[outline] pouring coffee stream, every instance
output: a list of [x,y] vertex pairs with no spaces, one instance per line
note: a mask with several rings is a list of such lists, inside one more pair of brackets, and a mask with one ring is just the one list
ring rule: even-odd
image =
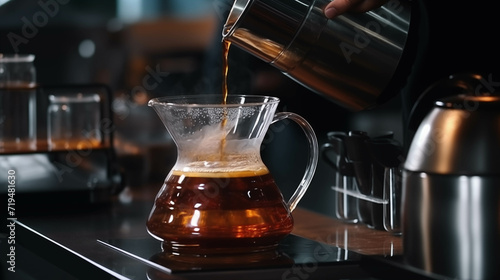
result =
[[231,44],[231,42],[227,40],[222,40],[222,60],[223,58],[222,65],[222,86],[223,104],[226,104],[227,100],[228,92],[228,86],[227,79],[229,66],[228,63],[228,57],[229,51]]
[[[222,60],[223,58],[222,65],[222,103],[224,106],[227,102],[228,92],[228,86],[227,79],[229,67],[228,62],[228,56],[231,43],[227,40],[223,40],[222,43]],[[222,135],[221,144],[221,160],[223,159],[226,139],[225,135]],[[222,128],[226,127],[227,121],[227,112],[224,108],[223,116],[223,120],[221,124]]]

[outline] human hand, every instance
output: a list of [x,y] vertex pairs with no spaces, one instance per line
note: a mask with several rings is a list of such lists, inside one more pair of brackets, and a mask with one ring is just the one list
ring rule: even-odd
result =
[[366,12],[373,9],[381,6],[389,0],[334,0],[328,4],[325,8],[324,13],[327,18],[333,18],[342,14],[346,12]]

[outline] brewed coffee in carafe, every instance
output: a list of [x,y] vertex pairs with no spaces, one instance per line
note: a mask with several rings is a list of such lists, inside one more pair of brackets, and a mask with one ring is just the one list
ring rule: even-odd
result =
[[[159,192],[147,223],[149,234],[163,242],[163,250],[187,254],[205,254],[253,252],[275,248],[280,240],[292,231],[293,223],[291,212],[305,192],[314,174],[318,157],[317,141],[312,129],[303,118],[293,113],[275,112],[280,99],[266,96],[228,95],[224,105],[222,94],[210,95],[178,96],[152,99],[149,103],[156,111],[177,145],[178,158]],[[270,124],[288,117],[302,126],[309,141],[310,157],[303,180],[288,202],[285,201],[279,189],[260,156],[260,146]]]
[[283,237],[291,232],[293,225],[293,220],[280,192],[268,171],[264,168],[254,170],[241,171],[229,169],[223,172],[185,172],[174,170],[164,184],[165,191],[157,197],[154,210],[151,215],[147,225],[150,233],[160,238],[172,250],[185,251],[190,248],[194,249],[192,253],[214,253],[222,247],[227,248],[227,252],[252,251],[265,249],[276,244]]

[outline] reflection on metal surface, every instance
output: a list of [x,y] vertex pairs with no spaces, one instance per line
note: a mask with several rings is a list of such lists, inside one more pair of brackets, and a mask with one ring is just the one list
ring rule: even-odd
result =
[[431,175],[423,176],[419,173],[407,171],[405,177],[405,197],[403,225],[405,257],[410,265],[428,272],[461,279],[496,279],[500,272],[497,265],[500,248],[500,231],[498,224],[500,214],[498,210],[498,200],[500,196],[500,178],[495,176],[473,176]]

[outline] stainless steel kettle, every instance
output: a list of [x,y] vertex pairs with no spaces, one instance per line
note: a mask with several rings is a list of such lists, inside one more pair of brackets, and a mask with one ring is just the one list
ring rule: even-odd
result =
[[489,94],[476,95],[472,91],[466,94],[440,99],[422,121],[413,139],[404,165],[403,180],[403,203],[402,214],[404,255],[406,263],[423,273],[442,276],[455,279],[499,279],[500,269],[498,262],[500,258],[500,97]]
[[392,86],[402,79],[393,78],[406,72],[399,69],[409,32],[411,10],[409,1],[392,0],[380,8],[362,14],[344,14],[332,20],[327,19],[323,13],[323,9],[331,0],[235,0],[224,27],[223,38],[275,67],[294,80],[306,87],[353,111],[357,111],[374,107],[398,92]]

